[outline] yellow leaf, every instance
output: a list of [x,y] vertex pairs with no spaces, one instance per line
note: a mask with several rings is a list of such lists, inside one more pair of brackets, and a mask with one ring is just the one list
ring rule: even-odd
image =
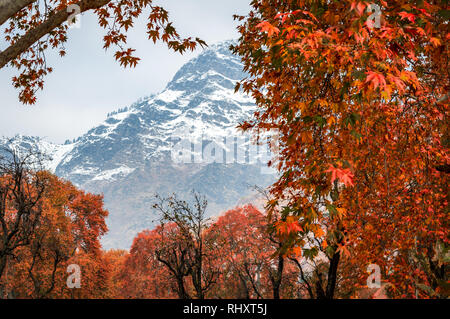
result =
[[341,217],[346,214],[346,209],[344,208],[337,208],[339,218],[343,218]]
[[330,116],[327,121],[327,124],[330,126],[335,123],[336,123],[336,118],[334,116]]
[[321,225],[314,224],[312,226],[311,224],[311,229],[317,238],[318,237],[322,237],[324,235],[324,231],[323,230],[320,226]]
[[441,43],[440,39],[433,37],[430,39],[430,43],[435,47],[437,47],[441,45]]

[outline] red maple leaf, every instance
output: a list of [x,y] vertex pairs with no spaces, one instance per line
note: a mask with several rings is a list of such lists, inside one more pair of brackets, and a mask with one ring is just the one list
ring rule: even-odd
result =
[[369,71],[365,74],[367,74],[366,83],[371,83],[374,89],[376,89],[379,85],[381,89],[386,87],[386,81],[383,75],[379,73],[371,71]]
[[354,179],[354,175],[349,168],[337,168],[332,165],[330,165],[328,170],[325,172],[331,172],[332,176],[331,177],[331,181],[332,183],[337,179],[341,182],[346,186],[354,186],[353,179]]
[[412,23],[416,22],[415,21],[415,15],[411,13],[408,13],[404,11],[402,12],[400,12],[399,15],[400,15],[402,19],[406,19],[410,21]]

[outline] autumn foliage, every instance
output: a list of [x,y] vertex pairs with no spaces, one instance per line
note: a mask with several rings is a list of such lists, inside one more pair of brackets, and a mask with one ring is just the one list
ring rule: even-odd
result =
[[[45,188],[36,205],[39,215],[32,230],[27,238],[14,247],[4,241],[0,257],[5,260],[5,266],[0,274],[0,290],[4,298],[67,298],[71,297],[86,298],[98,298],[107,296],[107,288],[104,281],[109,271],[104,261],[99,239],[107,230],[105,222],[108,212],[104,210],[102,196],[88,194],[75,188],[71,183],[62,181],[49,173],[43,171],[36,173],[45,184]],[[13,194],[18,189],[4,187],[9,183],[9,179],[18,176],[3,176],[0,188],[4,199],[1,214],[2,220],[8,221],[14,218],[20,211],[22,205]],[[67,267],[72,264],[76,264],[82,267],[84,284],[82,288],[75,291],[67,288],[66,281],[68,275]],[[2,234],[11,229],[11,225],[2,228]],[[22,218],[28,218],[29,213],[25,213]],[[23,223],[22,228],[30,226]]]
[[[248,16],[238,16],[240,39],[231,49],[241,57],[249,76],[236,86],[254,98],[258,108],[251,118],[240,124],[240,128],[261,137],[268,131],[278,131],[278,153],[271,163],[279,172],[279,179],[269,188],[265,210],[259,210],[250,205],[233,209],[211,219],[206,216],[206,202],[197,193],[192,204],[174,197],[158,198],[154,208],[161,218],[153,229],[143,231],[136,236],[130,251],[102,251],[99,239],[107,230],[104,220],[107,215],[100,196],[88,194],[44,171],[31,171],[19,162],[0,173],[0,297],[35,298],[310,298],[316,299],[385,297],[394,298],[448,298],[450,294],[448,185],[450,168],[448,146],[449,60],[448,5],[446,1],[391,1],[253,0]],[[50,13],[44,14],[31,2],[11,16],[6,32],[11,48],[0,53],[0,68],[9,62],[22,71],[13,84],[22,89],[21,101],[33,104],[35,89],[42,87],[43,76],[50,71],[42,54],[49,47],[61,48],[67,37],[67,27],[57,24],[44,40],[35,41],[21,51],[20,47],[33,30],[38,30],[73,1],[48,1]],[[200,40],[182,39],[169,22],[167,12],[150,1],[86,1],[85,10],[94,10],[106,31],[104,47],[117,47],[116,58],[123,66],[135,66],[138,61],[131,49],[125,48],[127,31],[144,9],[150,9],[148,36],[153,41],[161,40],[176,52],[193,49]],[[70,291],[65,285],[66,267],[71,264],[82,264],[84,287]],[[368,265],[376,265],[381,269],[382,290],[372,291],[367,287]]]
[[[214,274],[213,278],[205,292],[205,298],[231,298],[254,299],[279,297],[292,298],[298,297],[300,293],[297,289],[297,274],[294,264],[289,264],[286,256],[281,257],[287,264],[280,269],[274,265],[274,261],[279,260],[275,256],[278,246],[276,242],[271,241],[267,231],[268,225],[266,216],[252,206],[245,206],[228,211],[221,215],[204,230],[205,242],[212,244],[204,251],[204,272]],[[181,298],[198,297],[192,277],[193,264],[195,264],[194,255],[188,240],[180,234],[180,229],[173,223],[168,225],[158,226],[153,230],[141,232],[135,239],[129,254],[125,258],[123,294],[127,298]]]
[[[308,247],[302,251],[310,260],[324,254],[327,271],[321,280],[325,286],[322,297],[333,298],[342,262],[358,265],[357,281],[352,286],[364,285],[368,263],[378,264],[382,270],[382,277],[392,284],[392,297],[432,297],[448,295],[448,247],[449,243],[448,192],[449,155],[448,150],[448,105],[449,95],[448,8],[445,1],[377,1],[379,26],[374,19],[374,9],[369,1],[291,1],[269,0],[251,2],[253,9],[247,17],[239,17],[241,38],[234,52],[240,55],[250,76],[239,85],[257,101],[258,109],[252,119],[242,124],[244,130],[264,131],[275,128],[279,133],[280,150],[276,166],[282,175],[271,189],[270,211],[280,213],[287,224],[279,226],[286,231],[293,229],[297,235],[286,244],[291,247]],[[290,226],[290,217],[295,217],[300,225]]]
[[46,57],[47,50],[56,50],[62,58],[66,53],[65,43],[69,40],[68,27],[80,19],[79,14],[90,11],[94,12],[98,19],[98,25],[106,31],[102,41],[104,49],[115,48],[114,58],[124,67],[135,67],[140,59],[135,54],[135,50],[127,46],[128,33],[138,18],[145,15],[147,19],[146,38],[155,43],[159,41],[167,45],[170,50],[182,53],[188,50],[194,50],[197,45],[206,46],[205,42],[197,38],[181,37],[169,19],[169,13],[163,7],[155,5],[152,0],[45,0],[4,0],[0,5],[0,21],[8,47],[0,52],[0,69],[8,65],[12,66],[17,69],[19,74],[13,78],[13,86],[20,90],[19,99],[23,104],[34,104],[36,100],[36,92],[44,87],[45,76],[54,71]]

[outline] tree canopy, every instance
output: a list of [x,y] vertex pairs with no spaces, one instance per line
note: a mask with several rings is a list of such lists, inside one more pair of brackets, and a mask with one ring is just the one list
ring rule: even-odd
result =
[[[283,232],[291,235],[287,245],[293,247],[309,247],[302,252],[311,259],[323,251],[329,260],[328,280],[335,280],[337,268],[343,256],[357,262],[372,262],[381,266],[383,276],[395,284],[396,294],[403,297],[428,294],[421,284],[439,291],[449,288],[445,278],[446,268],[434,258],[437,245],[448,245],[448,162],[448,117],[449,67],[447,6],[445,1],[379,1],[380,26],[376,26],[371,18],[373,12],[368,1],[296,1],[269,0],[252,2],[252,10],[247,17],[235,17],[241,21],[239,43],[233,50],[242,57],[249,76],[238,85],[255,99],[258,107],[252,119],[242,123],[241,129],[261,131],[276,129],[279,133],[280,151],[276,165],[282,176],[271,188],[272,199],[268,207],[284,216]],[[331,283],[324,295],[332,299],[335,283]],[[366,270],[361,264],[361,274]]]

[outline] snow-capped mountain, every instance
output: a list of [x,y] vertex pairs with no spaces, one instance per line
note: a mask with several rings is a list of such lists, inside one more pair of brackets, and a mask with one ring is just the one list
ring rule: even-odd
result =
[[4,148],[9,149],[22,150],[26,151],[28,150],[32,150],[42,155],[43,163],[42,163],[45,168],[55,173],[57,167],[61,161],[68,153],[72,151],[74,145],[70,143],[64,144],[57,144],[51,143],[39,137],[30,136],[17,135],[11,138],[3,136],[4,137],[0,136],[0,152],[2,152]]
[[[230,42],[224,42],[211,47],[183,66],[161,93],[144,98],[130,106],[109,114],[106,120],[73,142],[62,145],[55,145],[34,137],[17,136],[11,140],[3,138],[0,143],[14,144],[19,147],[35,146],[52,157],[47,166],[58,175],[89,191],[105,194],[105,205],[111,213],[108,219],[109,232],[103,241],[105,248],[127,248],[138,231],[150,227],[155,218],[151,208],[155,193],[165,195],[173,193],[188,199],[193,188],[208,197],[210,214],[218,214],[223,210],[234,206],[252,193],[250,185],[266,186],[275,178],[262,170],[261,164],[247,161],[256,158],[244,150],[251,144],[248,140],[237,142],[239,134],[236,129],[238,123],[249,116],[255,107],[252,99],[240,92],[234,93],[235,83],[245,77],[240,60],[229,51]],[[233,156],[234,160],[217,154],[224,149]],[[226,143],[235,137],[236,146]],[[205,160],[204,153],[216,161]],[[241,151],[241,161],[236,160]],[[179,150],[183,153],[181,162]],[[179,145],[189,145],[181,149]],[[187,140],[193,143],[183,144]]]

